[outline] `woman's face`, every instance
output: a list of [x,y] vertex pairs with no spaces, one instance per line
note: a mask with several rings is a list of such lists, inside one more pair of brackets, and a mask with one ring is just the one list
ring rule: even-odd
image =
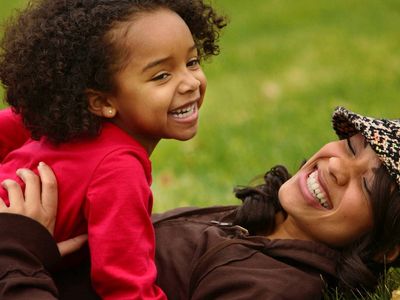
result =
[[380,166],[380,161],[375,153],[360,133],[346,140],[334,141],[324,146],[289,180],[279,189],[279,198],[282,206],[288,215],[284,222],[279,225],[275,234],[292,238],[318,241],[333,247],[340,247],[352,242],[370,230],[373,226],[373,222],[370,192],[374,178],[374,170]]

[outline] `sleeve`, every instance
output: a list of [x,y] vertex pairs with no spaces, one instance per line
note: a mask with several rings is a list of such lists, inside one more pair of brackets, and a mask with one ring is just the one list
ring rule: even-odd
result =
[[6,300],[8,299],[17,300],[21,299],[42,300],[58,299],[58,295],[56,287],[48,271],[54,267],[60,258],[57,246],[53,239],[46,229],[35,221],[23,216],[14,214],[0,213],[0,299]]
[[9,108],[0,110],[0,161],[11,151],[18,148],[22,145],[29,139],[30,135],[28,130],[24,126],[20,116],[12,112],[13,111]]
[[166,299],[165,295],[155,283],[157,274],[154,258],[155,254],[155,240],[154,231],[150,217],[152,206],[152,195],[141,162],[130,153],[120,153],[104,159],[94,175],[89,188],[85,211],[88,222],[88,236],[92,265],[91,275],[94,288],[101,298],[106,300],[121,299]]

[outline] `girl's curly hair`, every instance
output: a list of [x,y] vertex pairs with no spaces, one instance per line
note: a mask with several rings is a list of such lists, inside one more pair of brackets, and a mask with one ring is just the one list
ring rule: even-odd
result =
[[200,59],[219,54],[218,42],[220,29],[226,25],[225,18],[217,14],[212,7],[200,0],[42,0],[29,5],[14,19],[10,20],[0,45],[0,79],[6,90],[6,101],[16,112],[21,114],[25,125],[31,132],[33,138],[38,139],[43,136],[54,142],[59,143],[82,137],[89,137],[97,135],[101,127],[102,120],[89,111],[85,92],[88,88],[110,93],[113,89],[113,75],[124,67],[127,49],[124,53],[122,30],[114,30],[130,20],[136,13],[153,11],[162,8],[170,9],[178,14],[188,25],[200,54]]

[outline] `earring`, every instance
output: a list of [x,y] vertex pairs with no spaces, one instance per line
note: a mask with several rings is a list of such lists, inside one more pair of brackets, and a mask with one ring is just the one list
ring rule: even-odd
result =
[[110,108],[108,111],[109,116],[113,116],[114,114],[114,109]]

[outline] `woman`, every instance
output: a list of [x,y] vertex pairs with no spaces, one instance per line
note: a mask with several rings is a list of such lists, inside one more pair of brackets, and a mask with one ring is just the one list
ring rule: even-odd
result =
[[[373,288],[379,275],[389,266],[396,263],[399,252],[400,226],[400,193],[400,163],[398,145],[400,141],[400,121],[382,120],[364,117],[340,107],[333,113],[333,126],[341,140],[332,142],[324,146],[291,178],[284,167],[278,165],[265,175],[265,183],[259,186],[236,189],[236,194],[244,203],[239,207],[222,207],[199,209],[181,209],[153,217],[156,232],[158,283],[171,299],[317,299],[321,297],[325,284],[337,285],[344,290],[365,289]],[[39,242],[26,245],[18,239],[25,232],[32,233],[31,221],[23,217],[6,215],[6,219],[12,219],[18,236],[2,231],[0,238],[10,240],[14,248],[20,249],[20,256],[16,259],[6,244],[1,246],[9,252],[1,251],[0,268],[3,272],[2,279],[3,293],[14,293],[12,299],[18,299],[18,292],[33,291],[47,292],[48,298],[43,297],[35,299],[55,299],[55,287],[49,283],[50,276],[42,271],[50,264],[43,258],[50,249],[37,249]],[[51,210],[37,213],[38,205],[47,209],[48,202],[54,203],[55,194],[49,186],[55,185],[48,166],[41,165],[42,193],[37,177],[28,170],[21,171],[20,175],[26,183],[25,198],[18,185],[9,180],[4,184],[13,203],[9,208],[3,206],[0,211],[18,213],[32,217],[52,230],[46,223],[53,222]],[[45,234],[40,226],[36,226],[38,237]],[[61,299],[65,291],[62,287],[60,294]],[[52,257],[56,256],[53,243]],[[47,235],[40,239],[50,241]]]

